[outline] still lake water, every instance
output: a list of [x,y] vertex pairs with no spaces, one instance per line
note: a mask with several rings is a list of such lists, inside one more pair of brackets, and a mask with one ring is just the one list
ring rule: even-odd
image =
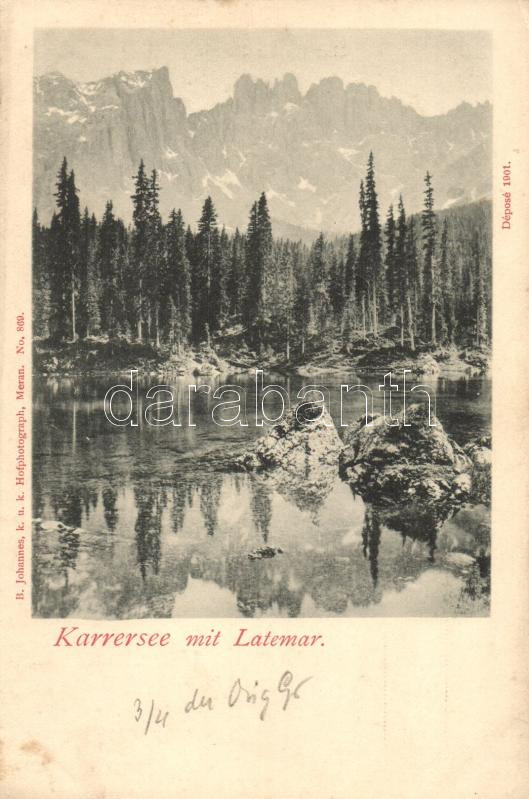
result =
[[[33,612],[35,616],[120,619],[170,617],[242,617],[425,616],[482,615],[488,612],[488,599],[481,587],[490,532],[489,511],[481,506],[466,506],[441,525],[425,527],[410,537],[382,523],[375,539],[366,533],[371,510],[336,476],[313,492],[282,487],[258,476],[222,470],[221,460],[225,453],[244,449],[267,429],[255,425],[255,378],[238,375],[228,379],[163,379],[154,377],[139,381],[141,408],[150,401],[142,399],[149,386],[169,381],[182,395],[182,427],[154,427],[143,423],[136,427],[112,427],[103,412],[103,397],[111,385],[125,382],[123,377],[105,378],[34,379],[33,516],[76,528],[61,532],[48,525],[35,529],[33,537]],[[460,443],[490,431],[491,381],[482,378],[427,379],[437,394],[437,414],[448,432]],[[248,427],[219,427],[211,421],[211,409],[216,401],[201,393],[192,399],[193,428],[187,425],[188,383],[236,383],[247,390]],[[300,387],[318,383],[329,388],[332,417],[340,424],[340,384],[368,384],[375,394],[375,411],[381,411],[380,378],[336,373],[308,378],[264,375],[266,383],[282,383],[293,400]],[[357,393],[344,400],[343,422],[351,422],[364,412],[363,397]],[[282,553],[270,558],[251,560],[247,555],[262,546],[281,547]]]

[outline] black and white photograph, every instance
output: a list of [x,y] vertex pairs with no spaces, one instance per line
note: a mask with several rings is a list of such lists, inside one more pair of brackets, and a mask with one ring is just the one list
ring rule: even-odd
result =
[[37,29],[34,42],[33,158],[32,266],[32,617],[59,619],[446,617],[489,615],[491,592],[491,503],[492,205],[492,39],[490,31],[367,29]]

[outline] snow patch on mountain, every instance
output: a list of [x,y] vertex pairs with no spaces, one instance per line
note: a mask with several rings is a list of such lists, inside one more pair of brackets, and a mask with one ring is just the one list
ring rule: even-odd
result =
[[352,148],[338,147],[338,151],[343,158],[350,163],[353,163],[354,157],[360,153],[360,150]]
[[268,200],[272,200],[276,199],[285,204],[291,207],[295,207],[295,203],[291,200],[284,194],[276,191],[272,188],[268,188],[266,191],[266,195]]
[[207,188],[209,183],[211,183],[222,191],[224,195],[233,200],[234,195],[229,187],[231,186],[239,188],[242,188],[237,176],[231,170],[227,170],[220,176],[212,175],[208,172],[202,180],[202,187]]
[[308,180],[300,176],[299,182],[297,186],[300,190],[304,190],[309,191],[315,193],[317,189],[315,185],[311,184]]

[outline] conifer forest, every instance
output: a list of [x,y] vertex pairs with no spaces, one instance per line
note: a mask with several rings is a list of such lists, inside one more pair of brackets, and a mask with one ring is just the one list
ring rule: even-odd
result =
[[481,348],[491,343],[491,242],[490,203],[483,201],[438,211],[435,205],[435,175],[424,175],[424,207],[420,214],[407,214],[405,197],[401,196],[387,210],[379,207],[376,185],[376,165],[371,152],[360,186],[351,186],[351,207],[357,203],[362,227],[346,236],[315,235],[312,245],[275,237],[265,192],[256,198],[240,228],[227,230],[218,217],[212,199],[205,196],[200,220],[185,220],[177,208],[164,220],[159,211],[160,191],[158,173],[139,163],[131,199],[132,221],[129,225],[115,215],[110,197],[104,209],[81,209],[74,171],[64,158],[57,175],[54,214],[49,224],[33,215],[33,267],[34,337],[56,344],[97,338],[146,343],[160,353],[180,353],[189,348],[213,344],[215,338],[238,325],[245,348],[257,357],[273,351],[287,363],[309,357],[312,351],[329,343],[347,349],[355,340],[371,340],[373,347],[383,335],[408,352],[452,345]]

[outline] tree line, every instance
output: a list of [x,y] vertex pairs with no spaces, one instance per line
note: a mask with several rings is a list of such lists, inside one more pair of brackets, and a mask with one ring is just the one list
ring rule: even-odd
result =
[[172,351],[209,342],[238,323],[248,348],[258,353],[268,347],[289,357],[331,340],[347,345],[356,339],[386,335],[412,351],[419,345],[483,345],[489,342],[491,326],[491,279],[490,220],[482,205],[436,213],[432,177],[427,171],[424,181],[424,209],[420,215],[407,216],[401,195],[396,209],[391,205],[381,225],[372,152],[359,188],[360,232],[331,240],[321,233],[310,246],[284,239],[274,239],[265,192],[252,205],[246,230],[231,232],[220,226],[211,196],[206,198],[196,230],[185,224],[181,211],[174,209],[164,223],[159,210],[160,189],[156,169],[148,174],[142,160],[134,179],[131,225],[116,217],[109,199],[100,221],[85,208],[81,215],[75,176],[64,159],[57,176],[55,197],[57,208],[48,227],[40,223],[35,209],[33,219],[33,273],[34,335],[57,343],[101,336],[111,340],[122,337]]

